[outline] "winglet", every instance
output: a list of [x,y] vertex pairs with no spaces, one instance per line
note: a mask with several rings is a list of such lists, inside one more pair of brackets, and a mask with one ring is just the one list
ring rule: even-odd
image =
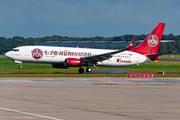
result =
[[135,43],[136,38],[134,38],[128,46],[124,49],[122,49],[122,51],[129,50],[133,47],[134,41]]
[[136,39],[135,37],[131,42],[126,49],[130,49],[134,46],[133,45]]

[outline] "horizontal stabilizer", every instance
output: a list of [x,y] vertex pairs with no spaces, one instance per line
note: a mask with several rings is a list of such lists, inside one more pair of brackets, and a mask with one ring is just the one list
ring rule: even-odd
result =
[[166,52],[164,53],[159,53],[155,54],[147,55],[147,57],[154,57],[166,54],[170,54],[174,52]]
[[147,55],[148,58],[152,60],[157,60],[158,59],[159,61],[158,57],[159,59],[159,56],[166,54],[171,54],[175,52],[166,52],[164,53],[160,53]]
[[180,58],[159,58],[158,61],[179,61],[180,63]]

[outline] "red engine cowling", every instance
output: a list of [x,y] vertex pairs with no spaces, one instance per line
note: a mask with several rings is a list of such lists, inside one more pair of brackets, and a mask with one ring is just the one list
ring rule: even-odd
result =
[[63,64],[54,64],[53,62],[52,67],[55,68],[65,68],[63,69],[69,68],[69,66],[65,66],[63,62]]
[[81,59],[75,58],[67,58],[65,61],[65,65],[67,66],[71,66],[80,67],[82,66],[82,62]]

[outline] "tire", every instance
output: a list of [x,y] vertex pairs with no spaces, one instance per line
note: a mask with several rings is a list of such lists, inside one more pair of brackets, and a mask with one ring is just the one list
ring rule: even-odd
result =
[[92,72],[92,69],[90,68],[86,68],[86,72]]
[[80,73],[84,73],[84,69],[83,68],[79,68],[78,72]]

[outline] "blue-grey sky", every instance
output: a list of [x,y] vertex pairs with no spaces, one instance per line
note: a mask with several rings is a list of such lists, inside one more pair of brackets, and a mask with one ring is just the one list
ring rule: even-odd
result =
[[78,37],[97,37],[95,36],[110,37],[119,36],[127,34],[133,34],[137,35],[150,33],[156,26],[160,22],[165,22],[166,24],[164,34],[169,34],[180,35],[180,0],[0,0],[0,37],[4,37],[11,38],[15,36],[30,37],[43,37],[55,35],[61,36]]

